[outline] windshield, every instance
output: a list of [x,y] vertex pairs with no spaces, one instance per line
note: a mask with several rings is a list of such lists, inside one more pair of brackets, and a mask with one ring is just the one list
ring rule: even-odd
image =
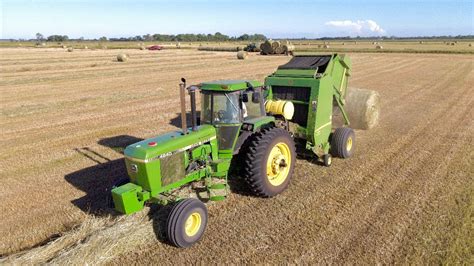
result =
[[240,123],[241,115],[239,104],[239,95],[237,92],[231,93],[225,93],[202,91],[201,108],[201,123],[205,124],[234,123]]

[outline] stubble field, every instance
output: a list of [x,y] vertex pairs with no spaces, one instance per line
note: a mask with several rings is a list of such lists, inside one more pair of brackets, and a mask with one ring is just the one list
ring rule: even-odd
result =
[[380,125],[370,131],[357,131],[356,155],[348,160],[335,159],[330,169],[310,160],[299,159],[289,190],[274,198],[264,199],[248,196],[234,175],[233,192],[225,202],[210,205],[210,220],[206,234],[200,243],[187,250],[176,249],[165,243],[162,231],[163,210],[152,208],[130,217],[116,217],[107,207],[107,189],[116,180],[125,175],[121,151],[126,145],[176,128],[179,103],[177,84],[182,76],[190,83],[219,79],[262,79],[290,57],[251,55],[248,60],[237,60],[234,53],[187,50],[141,51],[136,49],[120,50],[130,55],[130,60],[124,63],[116,62],[117,50],[77,50],[69,54],[62,49],[2,48],[0,52],[1,133],[0,144],[0,252],[3,262],[70,262],[83,263],[149,261],[165,263],[220,262],[272,262],[285,261],[300,263],[320,262],[333,263],[425,263],[456,262],[473,263],[474,125],[474,85],[473,55],[379,53],[375,54],[352,53],[353,69],[350,86],[376,90],[381,94],[382,108]]

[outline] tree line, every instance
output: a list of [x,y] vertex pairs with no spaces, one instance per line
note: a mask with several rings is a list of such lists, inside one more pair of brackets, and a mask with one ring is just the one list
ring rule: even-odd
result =
[[230,36],[217,32],[213,34],[179,34],[175,35],[161,34],[153,34],[139,35],[132,37],[108,38],[104,36],[97,39],[85,39],[82,37],[78,39],[71,39],[66,35],[53,35],[45,37],[40,33],[36,33],[36,41],[42,41],[61,42],[71,40],[81,41],[82,40],[107,41],[161,41],[165,42],[178,41],[188,42],[219,41],[263,41],[267,39],[266,35],[260,34],[245,34],[238,36]]

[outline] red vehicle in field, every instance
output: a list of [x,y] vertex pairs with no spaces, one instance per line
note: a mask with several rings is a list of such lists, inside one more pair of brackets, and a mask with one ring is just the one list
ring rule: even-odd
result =
[[147,48],[149,50],[161,50],[164,48],[162,46],[158,45],[154,45]]

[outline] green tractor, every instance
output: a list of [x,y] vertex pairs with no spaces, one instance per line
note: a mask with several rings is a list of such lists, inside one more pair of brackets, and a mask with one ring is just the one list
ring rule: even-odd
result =
[[[265,79],[265,84],[254,81],[233,80],[206,82],[187,87],[184,78],[180,86],[182,129],[132,144],[124,150],[125,160],[130,182],[114,188],[112,194],[115,209],[126,215],[142,210],[146,201],[161,204],[174,203],[167,221],[167,235],[170,242],[179,247],[189,247],[201,238],[207,225],[208,215],[206,205],[198,198],[183,199],[175,194],[177,190],[192,183],[201,182],[207,194],[206,202],[224,200],[229,190],[227,180],[231,162],[240,165],[242,177],[256,196],[272,197],[284,191],[291,180],[296,162],[296,145],[300,146],[322,160],[326,166],[331,165],[331,154],[344,158],[351,156],[354,148],[354,131],[347,127],[332,129],[333,107],[340,108],[348,126],[348,118],[344,110],[344,99],[351,63],[347,56],[334,54],[322,56],[296,56]],[[191,127],[186,126],[185,90],[190,94],[191,112]],[[196,93],[201,95],[201,106],[199,124],[196,107]],[[240,160],[231,160],[237,155]]]

